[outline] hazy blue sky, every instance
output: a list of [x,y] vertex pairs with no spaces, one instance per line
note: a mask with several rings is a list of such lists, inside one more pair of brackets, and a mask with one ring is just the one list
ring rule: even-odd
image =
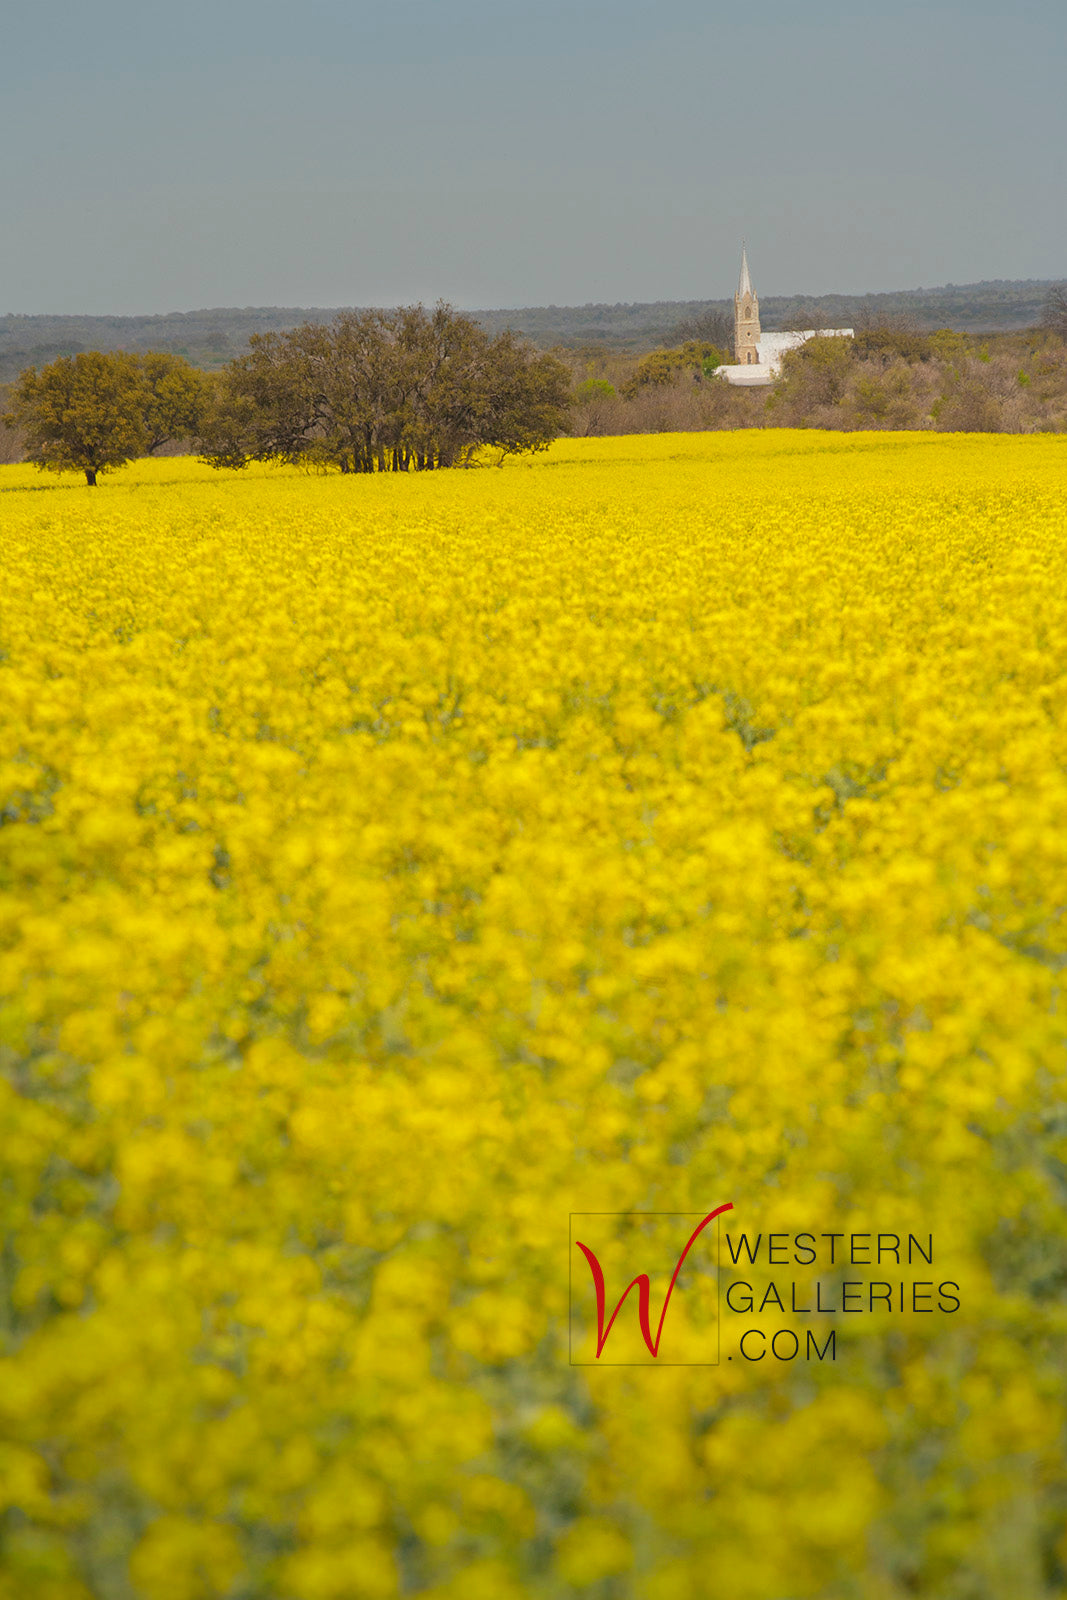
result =
[[746,236],[758,293],[864,292],[988,279],[1067,277],[1067,4],[1058,0],[657,0],[170,0],[8,0],[0,30],[0,141],[4,172],[0,312],[149,312],[229,305],[333,306],[447,298],[463,308],[722,297],[733,292],[740,237]]

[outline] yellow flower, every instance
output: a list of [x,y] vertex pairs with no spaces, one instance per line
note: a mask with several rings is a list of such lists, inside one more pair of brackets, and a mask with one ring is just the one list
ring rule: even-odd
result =
[[[281,1600],[382,1600],[399,1591],[452,1600],[509,1600],[603,1585],[622,1600],[1011,1589],[1015,1573],[1049,1573],[1064,1506],[1063,1121],[1067,711],[1061,438],[764,432],[567,441],[502,471],[349,478],[258,466],[227,476],[180,458],[131,465],[89,507],[70,483],[3,466],[0,658],[0,1203],[0,1476],[10,1524],[0,1596],[86,1600],[113,1580],[141,1600],[252,1593]],[[568,1361],[568,1212],[702,1212],[729,1199],[732,1232],[901,1237],[903,1258],[774,1268],[783,1300],[750,1320],[797,1358],[740,1359],[746,1317],[723,1311],[718,1365],[597,1369]],[[892,1279],[890,1305],[838,1320],[834,1356],[806,1357],[804,1295],[873,1291]],[[687,1351],[716,1303],[713,1277],[682,1273],[670,1314]],[[898,1284],[929,1279],[948,1309],[899,1308]],[[602,1254],[616,1296],[633,1273],[621,1245]],[[659,1306],[672,1265],[643,1259]],[[908,1234],[932,1242],[933,1262],[906,1259]]]

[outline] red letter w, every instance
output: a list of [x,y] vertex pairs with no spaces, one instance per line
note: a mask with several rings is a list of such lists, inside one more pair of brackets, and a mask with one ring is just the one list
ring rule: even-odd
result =
[[650,1325],[650,1278],[644,1272],[633,1279],[622,1294],[606,1327],[604,1321],[606,1305],[605,1279],[599,1261],[591,1249],[580,1241],[576,1241],[586,1258],[593,1278],[597,1304],[597,1359],[600,1358],[614,1322],[631,1289],[638,1285],[639,1295],[639,1320],[643,1339],[653,1358],[657,1357],[664,1321],[675,1284],[687,1256],[696,1239],[714,1218],[733,1208],[732,1203],[726,1203],[707,1215],[693,1232],[679,1257],[665,1297],[654,1341]]

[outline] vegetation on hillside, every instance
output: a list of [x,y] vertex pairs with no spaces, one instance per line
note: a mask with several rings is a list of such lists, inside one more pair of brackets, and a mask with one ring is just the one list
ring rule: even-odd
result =
[[713,376],[724,359],[723,350],[708,341],[690,340],[675,348],[655,351],[639,360],[632,375],[621,391],[630,399],[644,388],[653,386],[661,388],[686,378],[696,381]]
[[[341,309],[260,307],[256,308],[218,308],[154,316],[0,316],[0,382],[14,377],[26,366],[89,350],[163,350],[184,356],[206,370],[218,369],[247,349],[251,334],[285,331],[308,322],[331,323]],[[763,296],[760,303],[763,325],[769,329],[791,326],[855,326],[866,311],[879,319],[908,314],[926,329],[948,325],[966,331],[1018,329],[1039,323],[1050,283],[1043,281],[984,283],[863,296]],[[491,336],[509,329],[542,347],[594,345],[639,353],[696,338],[722,346],[732,334],[732,300],[712,300],[487,310],[468,313]]]
[[[1016,334],[976,336],[945,329],[927,334],[907,319],[880,322],[872,319],[860,324],[855,338],[815,338],[785,356],[781,377],[771,386],[751,389],[731,388],[723,378],[707,377],[680,350],[656,352],[636,363],[622,355],[586,349],[568,357],[578,385],[571,429],[580,436],[765,427],[807,427],[840,430],[897,429],[957,432],[1067,432],[1067,341],[1051,327],[1039,327]],[[612,394],[585,390],[584,384],[594,379],[611,385]],[[640,373],[660,374],[663,382],[638,382]]]

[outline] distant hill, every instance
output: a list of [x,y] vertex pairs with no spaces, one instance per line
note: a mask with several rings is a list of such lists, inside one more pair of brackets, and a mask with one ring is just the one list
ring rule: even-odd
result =
[[[23,368],[87,349],[161,349],[181,353],[203,368],[219,367],[245,348],[251,333],[290,328],[306,321],[330,321],[340,308],[245,308],[221,308],[151,316],[0,316],[0,381],[9,380]],[[762,324],[769,330],[800,316],[819,316],[824,326],[854,325],[868,308],[874,315],[909,315],[922,328],[948,327],[973,332],[1011,330],[1039,324],[1050,280],[998,281],[863,296],[765,297],[760,302]],[[639,352],[667,343],[678,323],[716,309],[732,312],[732,300],[707,300],[564,307],[554,306],[472,312],[472,316],[492,333],[510,327],[542,346],[599,346]]]
[[[924,329],[949,327],[970,332],[1008,331],[1040,324],[1047,292],[1054,280],[1029,280],[1016,282],[1000,281],[857,296],[835,295],[760,298],[761,324],[770,331],[801,316],[818,318],[823,326],[854,326],[866,311],[875,316],[908,316]],[[668,340],[677,324],[715,310],[733,315],[733,300],[721,300],[535,308],[474,313],[491,332],[509,326],[544,345],[608,344],[627,349],[653,348]]]

